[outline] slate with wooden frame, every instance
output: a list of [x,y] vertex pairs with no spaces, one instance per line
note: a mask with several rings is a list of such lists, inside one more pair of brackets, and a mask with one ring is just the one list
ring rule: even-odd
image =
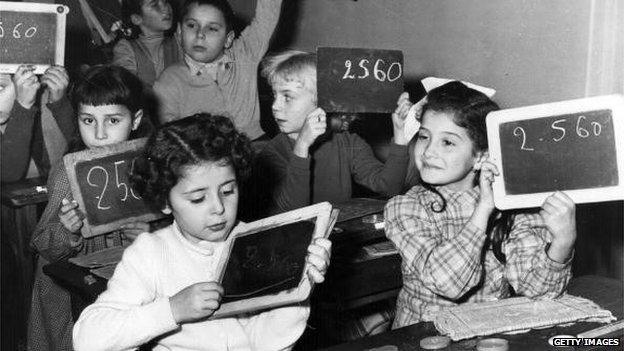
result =
[[563,191],[577,203],[607,201],[624,199],[624,97],[620,95],[609,95],[495,111],[488,114],[486,120],[490,155],[498,168],[500,176],[495,178],[493,185],[495,206],[500,209],[539,207],[549,195],[556,191]]
[[1,41],[0,52],[0,73],[15,73],[18,67],[23,64],[34,65],[36,74],[42,74],[52,65],[64,65],[66,25],[66,17],[69,12],[69,8],[63,5],[35,3],[11,2],[0,1],[0,35]]
[[165,216],[162,212],[151,208],[131,187],[128,178],[128,173],[134,160],[140,155],[146,142],[146,138],[141,138],[100,148],[90,149],[65,155],[63,159],[73,196],[85,216],[81,230],[82,236],[87,238],[107,233],[120,228],[124,224],[139,221],[148,222]]
[[313,284],[307,274],[310,265],[306,262],[307,248],[314,239],[328,236],[334,222],[329,218],[333,208],[327,201],[253,222],[237,226],[228,239],[228,253],[221,256],[217,269],[224,292],[220,307],[211,318],[220,318],[302,302],[310,296]]

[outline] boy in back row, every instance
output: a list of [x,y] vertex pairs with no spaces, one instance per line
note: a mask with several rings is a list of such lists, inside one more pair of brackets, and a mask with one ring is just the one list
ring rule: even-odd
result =
[[231,118],[238,130],[246,134],[252,141],[264,135],[260,126],[260,111],[257,84],[257,68],[268,47],[269,41],[278,21],[282,0],[258,0],[255,18],[237,40],[232,27],[234,19],[232,8],[226,0],[196,0],[186,2],[182,7],[178,31],[184,56],[184,62],[176,63],[165,70],[153,86],[161,106],[160,119],[162,123],[178,119],[201,112],[215,114],[221,114]]

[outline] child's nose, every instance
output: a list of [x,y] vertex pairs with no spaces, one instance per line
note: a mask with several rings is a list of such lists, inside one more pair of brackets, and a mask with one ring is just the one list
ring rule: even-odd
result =
[[96,123],[96,138],[99,139],[106,139],[107,137],[107,132],[105,126],[102,125],[98,123],[97,125]]
[[219,215],[224,213],[224,207],[222,199],[217,195],[215,195],[210,203],[209,208],[210,214],[215,214]]
[[434,144],[435,143],[428,143],[425,147],[423,153],[425,157],[431,157],[437,155],[437,150]]

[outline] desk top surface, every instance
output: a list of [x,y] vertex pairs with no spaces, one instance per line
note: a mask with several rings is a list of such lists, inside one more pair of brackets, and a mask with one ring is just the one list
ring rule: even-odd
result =
[[[400,351],[407,350],[421,350],[419,343],[423,337],[439,335],[432,322],[423,322],[377,335],[342,344],[326,349],[326,351],[345,351],[366,350],[381,347],[387,345],[395,345]],[[590,299],[598,304],[603,308],[610,310],[619,320],[624,316],[624,282],[609,278],[597,276],[582,276],[572,280],[568,288],[568,293]],[[555,327],[539,330],[532,330],[524,334],[508,335],[495,335],[490,337],[499,337],[509,340],[509,351],[544,350],[554,350],[548,343],[548,339],[555,335],[575,335],[581,332],[593,329],[602,325],[597,323],[579,322],[567,327]],[[474,350],[479,338],[473,338],[452,343],[446,350]],[[579,348],[579,350],[593,350],[596,348]],[[621,331],[614,336],[622,336]]]
[[31,178],[9,183],[1,183],[1,196],[2,204],[12,207],[18,207],[47,202],[48,198],[48,193],[45,180],[40,177],[36,178]]

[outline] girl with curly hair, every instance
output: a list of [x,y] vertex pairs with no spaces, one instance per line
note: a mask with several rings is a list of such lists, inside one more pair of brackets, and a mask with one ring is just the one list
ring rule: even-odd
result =
[[[198,114],[190,117],[165,124],[149,139],[143,157],[136,161],[131,178],[135,189],[149,202],[167,214],[173,214],[174,221],[170,226],[150,234],[141,234],[125,252],[105,292],[100,295],[95,303],[83,311],[74,329],[74,346],[76,350],[131,349],[155,339],[155,350],[189,349],[215,350],[238,349],[280,350],[291,348],[304,330],[309,314],[309,306],[295,305],[235,317],[207,320],[219,307],[224,288],[218,283],[217,264],[221,256],[227,253],[226,240],[237,223],[237,210],[239,195],[239,182],[249,174],[252,152],[249,139],[237,131],[231,121],[225,117]],[[326,239],[317,239],[309,247],[307,261],[311,263],[310,278],[317,283],[324,281],[324,273],[329,263],[330,242]]]

